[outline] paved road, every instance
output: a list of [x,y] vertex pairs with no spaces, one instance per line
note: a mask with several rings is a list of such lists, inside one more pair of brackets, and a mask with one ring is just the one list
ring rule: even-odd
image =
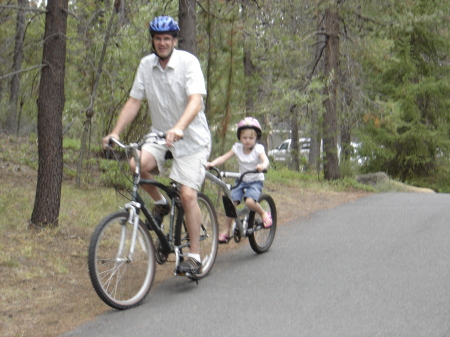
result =
[[398,336],[413,337],[450,336],[450,194],[416,194],[386,193],[374,195],[325,211],[317,212],[310,217],[291,222],[280,227],[271,250],[267,254],[255,255],[246,241],[234,252],[220,254],[211,274],[197,285],[181,277],[174,277],[151,291],[144,304],[135,309],[120,312],[111,310],[94,321],[64,335],[64,337],[87,336],[189,336],[201,337],[212,336],[303,336],[320,337],[340,336],[345,337]]

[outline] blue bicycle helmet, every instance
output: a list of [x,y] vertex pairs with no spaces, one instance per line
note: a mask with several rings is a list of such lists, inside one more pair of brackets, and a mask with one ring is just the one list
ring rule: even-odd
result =
[[180,29],[177,22],[171,17],[170,16],[162,15],[164,16],[159,16],[153,19],[154,20],[150,22],[149,32],[153,38],[154,34],[161,33],[167,33],[171,34],[175,37],[176,37],[178,32]]

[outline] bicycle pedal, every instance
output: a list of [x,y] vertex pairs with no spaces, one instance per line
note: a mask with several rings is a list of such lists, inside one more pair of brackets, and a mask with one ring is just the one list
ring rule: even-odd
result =
[[198,284],[198,276],[197,278],[196,274],[194,274],[186,273],[185,276],[190,279],[196,282],[197,286]]
[[195,281],[198,286],[198,278],[196,274],[186,273],[175,271],[175,276],[184,276],[190,279],[191,280]]

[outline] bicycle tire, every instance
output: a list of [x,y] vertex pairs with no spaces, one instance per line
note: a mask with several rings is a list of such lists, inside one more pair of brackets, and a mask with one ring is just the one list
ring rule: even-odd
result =
[[264,228],[262,220],[259,214],[253,211],[250,211],[248,225],[249,223],[249,230],[253,228],[253,232],[249,236],[249,242],[251,247],[255,252],[259,254],[264,253],[269,249],[273,242],[275,235],[277,223],[277,213],[275,203],[273,199],[270,195],[265,194],[261,194],[258,201],[261,206],[266,212],[271,214],[272,220],[272,225],[268,228]]
[[132,233],[132,226],[128,221],[129,213],[125,211],[113,213],[107,216],[99,223],[91,237],[88,255],[88,263],[90,279],[97,294],[105,303],[113,308],[121,310],[132,308],[142,303],[149,291],[154,279],[156,264],[152,239],[144,224],[140,219],[132,261],[128,259]]
[[[200,236],[200,254],[202,262],[202,272],[196,275],[199,280],[204,277],[209,273],[212,268],[216,258],[218,249],[218,222],[216,212],[212,202],[205,194],[198,192],[197,199],[200,209],[202,217]],[[189,239],[184,218],[182,221],[177,221],[175,228],[175,245],[179,246],[180,245],[187,242]]]

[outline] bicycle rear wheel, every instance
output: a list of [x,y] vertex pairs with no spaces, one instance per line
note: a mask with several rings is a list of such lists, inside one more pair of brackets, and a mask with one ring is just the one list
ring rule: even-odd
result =
[[[218,247],[218,222],[215,209],[211,201],[205,194],[198,192],[197,199],[200,208],[201,214],[200,247],[200,254],[202,262],[202,272],[196,275],[198,279],[202,278],[208,274],[212,268],[216,258]],[[189,239],[186,228],[185,220],[181,223],[177,223],[175,231],[175,245],[179,246],[180,245],[188,242]]]
[[133,255],[129,256],[133,231],[133,225],[128,222],[129,212],[117,212],[109,215],[101,221],[95,230],[91,238],[88,256],[89,275],[93,286],[98,295],[107,305],[120,310],[127,309],[139,305],[147,295],[153,282],[155,271],[155,265],[154,246],[149,233],[142,221],[139,223]]
[[258,213],[251,211],[249,215],[249,230],[251,229],[254,231],[249,236],[249,242],[253,250],[258,254],[266,252],[270,247],[274,239],[276,230],[277,220],[277,215],[275,203],[271,196],[265,194],[261,194],[258,201],[261,206],[265,211],[271,215],[272,219],[272,225],[268,228],[264,228],[262,219]]

